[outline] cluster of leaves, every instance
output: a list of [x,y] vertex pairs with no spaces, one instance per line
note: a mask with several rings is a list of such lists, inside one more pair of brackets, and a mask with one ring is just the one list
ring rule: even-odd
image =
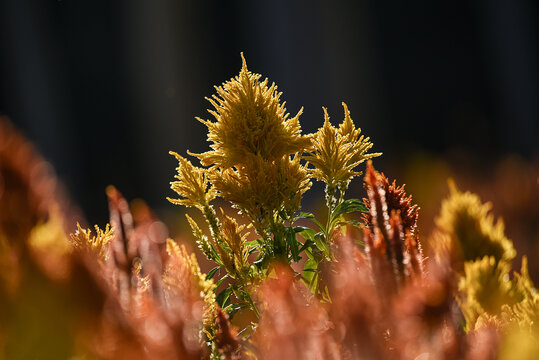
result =
[[[173,152],[179,163],[172,189],[179,195],[170,202],[199,210],[203,222],[186,215],[200,251],[216,266],[204,275],[193,252],[169,238],[166,228],[141,201],[129,205],[117,189],[108,187],[110,222],[102,229],[95,225],[95,234],[78,224],[69,237],[66,228],[78,218],[61,192],[55,178],[46,163],[6,120],[0,119],[0,359],[61,358],[170,360],[207,358],[214,359],[494,359],[533,358],[539,349],[539,297],[528,273],[526,256],[520,271],[511,273],[511,262],[517,255],[512,243],[505,235],[502,221],[495,222],[489,207],[474,194],[460,192],[452,184],[450,196],[443,202],[433,235],[422,243],[432,252],[426,258],[417,227],[419,209],[401,186],[376,171],[370,159],[381,154],[368,153],[373,144],[355,126],[344,103],[344,121],[335,128],[324,108],[324,124],[315,134],[301,135],[299,114],[290,119],[275,85],[248,71],[245,61],[239,75],[221,86],[210,100],[215,121],[200,120],[209,130],[210,151],[192,155],[200,160],[201,167]],[[301,212],[301,199],[313,180],[325,182],[325,215]],[[351,180],[361,174],[356,167],[366,161],[364,200],[345,198]],[[232,212],[212,204],[217,198],[232,205]],[[358,226],[360,235],[346,230]],[[361,213],[354,221],[346,214]]]

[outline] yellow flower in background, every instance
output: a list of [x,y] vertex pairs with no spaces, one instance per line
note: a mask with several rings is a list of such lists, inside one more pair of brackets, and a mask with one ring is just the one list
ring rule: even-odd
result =
[[527,258],[523,257],[520,273],[514,271],[512,279],[510,275],[511,265],[505,262],[497,262],[493,256],[486,256],[480,260],[465,262],[464,267],[464,273],[460,278],[458,286],[459,292],[458,301],[466,320],[465,328],[467,331],[479,328],[492,322],[501,330],[513,331],[519,329],[531,333],[539,331],[539,297],[529,276]]
[[215,122],[207,120],[197,119],[208,127],[208,140],[213,143],[210,151],[196,155],[204,166],[216,166],[224,168],[245,164],[246,160],[254,156],[258,156],[265,160],[271,161],[293,153],[306,151],[310,146],[310,137],[301,135],[299,120],[302,110],[294,117],[289,119],[289,115],[286,111],[285,104],[280,102],[280,97],[282,93],[278,92],[275,83],[268,87],[268,79],[260,81],[261,75],[249,72],[242,53],[243,65],[239,75],[219,87],[216,87],[217,94],[208,99],[215,109],[208,111],[216,118]]
[[64,279],[68,277],[70,268],[70,263],[69,256],[74,249],[64,229],[64,219],[58,206],[52,206],[49,212],[49,217],[45,222],[41,221],[31,229],[28,239],[28,247],[36,262],[51,278]]
[[176,153],[171,151],[170,154],[175,156],[179,163],[177,170],[177,174],[175,177],[178,181],[171,182],[171,189],[175,191],[181,197],[178,199],[167,198],[171,203],[190,207],[192,206],[202,209],[209,204],[210,201],[214,199],[217,194],[214,188],[209,184],[205,169],[193,166],[188,160]]
[[58,208],[52,208],[49,214],[49,217],[47,221],[38,223],[31,231],[28,239],[29,247],[33,249],[55,254],[58,256],[68,255],[71,251],[72,247],[64,230],[64,226],[62,217]]
[[464,274],[460,279],[458,286],[459,291],[461,294],[460,306],[466,320],[466,330],[471,330],[475,328],[475,324],[480,315],[487,313],[490,315],[501,315],[502,305],[508,304],[511,305],[518,301],[509,277],[509,273],[511,269],[509,264],[505,262],[497,262],[493,256],[486,256],[479,260],[464,263]]
[[361,174],[353,169],[366,160],[382,155],[379,153],[366,153],[371,149],[373,145],[368,137],[360,136],[361,129],[355,128],[348,109],[345,103],[343,103],[345,117],[338,129],[332,126],[329,120],[329,116],[326,108],[323,108],[324,112],[324,124],[313,137],[314,150],[309,155],[304,157],[315,168],[311,170],[313,178],[325,182],[329,188],[346,188],[349,182],[352,178]]
[[522,259],[520,274],[515,272],[513,281],[515,294],[521,300],[512,306],[505,309],[505,317],[518,324],[519,328],[537,333],[539,333],[539,295],[530,277],[528,270],[528,263],[527,258],[525,255]]
[[504,235],[504,224],[500,218],[495,224],[493,215],[489,213],[491,209],[491,203],[483,204],[477,195],[469,192],[461,192],[456,188],[455,184],[450,182],[450,196],[442,202],[440,214],[436,220],[437,230],[434,234],[431,244],[439,257],[447,253],[451,254],[452,258],[458,262],[467,261],[473,261],[488,256],[493,256],[497,262],[502,261],[510,261],[516,256],[516,252],[511,241]]

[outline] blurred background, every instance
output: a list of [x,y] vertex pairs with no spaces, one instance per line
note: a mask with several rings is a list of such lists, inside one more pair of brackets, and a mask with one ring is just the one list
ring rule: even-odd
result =
[[[539,6],[535,0],[457,0],[449,2],[415,1],[263,1],[93,0],[0,0],[0,113],[9,117],[52,163],[72,198],[83,210],[89,223],[103,224],[109,219],[104,187],[113,183],[128,199],[142,198],[170,224],[180,220],[181,209],[166,202],[177,163],[169,154],[168,150],[201,152],[207,150],[206,129],[194,116],[209,118],[207,97],[214,93],[214,87],[236,75],[241,67],[240,51],[245,53],[249,69],[277,83],[292,116],[303,106],[301,121],[304,132],[312,132],[322,125],[322,106],[326,106],[335,124],[343,119],[342,100],[348,104],[353,118],[384,155],[374,161],[377,168],[406,186],[422,208],[420,225],[424,238],[429,234],[442,198],[447,194],[447,177],[453,177],[461,189],[470,189],[494,204],[494,214],[504,216],[508,235],[517,242],[518,251],[529,253],[531,271],[538,275],[539,234]],[[320,185],[304,203],[312,208],[322,196]],[[351,195],[362,196],[361,181],[356,181]]]

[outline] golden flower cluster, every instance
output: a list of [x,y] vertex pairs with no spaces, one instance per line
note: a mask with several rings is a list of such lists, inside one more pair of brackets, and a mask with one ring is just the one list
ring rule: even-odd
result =
[[449,257],[453,268],[458,275],[458,290],[457,299],[466,321],[465,326],[466,331],[476,330],[483,327],[494,326],[499,329],[506,330],[511,327],[528,331],[528,335],[535,331],[539,331],[539,297],[529,276],[526,257],[522,257],[522,266],[520,272],[511,273],[511,261],[516,257],[516,252],[511,241],[505,236],[503,223],[500,219],[495,223],[492,214],[490,214],[491,203],[482,203],[476,194],[458,191],[454,183],[450,182],[450,197],[443,201],[440,214],[436,221],[437,227],[431,242],[438,258]]
[[217,94],[207,99],[216,109],[208,111],[216,118],[215,122],[199,119],[204,124],[208,127],[208,140],[214,143],[210,146],[213,150],[197,155],[204,166],[216,166],[224,169],[237,166],[251,160],[254,157],[259,157],[265,161],[278,160],[287,155],[304,151],[310,147],[310,138],[301,134],[299,120],[302,110],[294,117],[290,119],[284,104],[279,101],[282,93],[278,92],[276,84],[268,85],[268,79],[261,81],[261,75],[248,72],[246,61],[242,54],[242,68],[238,76],[225,83],[220,87],[216,87]]
[[[354,169],[365,160],[381,155],[377,153],[367,153],[373,145],[353,123],[348,109],[343,102],[345,113],[344,120],[338,129],[331,126],[328,115],[325,109],[325,125],[314,135],[302,135],[299,120],[302,109],[293,118],[286,112],[285,103],[280,100],[281,94],[274,83],[270,85],[267,79],[261,81],[261,75],[249,72],[242,53],[242,67],[239,75],[220,86],[215,87],[217,93],[208,99],[215,109],[209,111],[216,121],[197,119],[207,126],[211,150],[200,154],[194,154],[207,169],[195,167],[183,157],[171,152],[180,161],[175,181],[171,183],[171,188],[180,195],[180,199],[169,199],[172,203],[199,207],[208,219],[212,232],[218,233],[216,215],[208,205],[217,195],[233,204],[243,214],[247,215],[260,235],[266,237],[275,223],[280,223],[284,217],[290,219],[299,208],[303,194],[311,187],[311,178],[326,182],[328,187],[345,191],[351,178],[359,174]],[[310,170],[302,159],[306,160],[315,167]]]
[[192,297],[185,302],[196,302],[197,297],[204,302],[203,311],[203,321],[205,329],[211,328],[215,321],[216,313],[215,292],[214,294],[215,285],[211,279],[206,279],[204,274],[201,273],[195,254],[187,251],[184,245],[178,245],[173,239],[168,239],[166,243],[166,249],[169,259],[163,274],[163,281],[167,296],[172,298],[176,296],[186,297]]
[[108,250],[109,244],[113,236],[113,230],[108,223],[103,231],[99,226],[95,225],[96,234],[92,236],[92,233],[90,229],[84,229],[77,222],[77,229],[74,234],[70,234],[72,242],[74,248],[84,252],[88,252],[94,254],[99,259],[106,260],[108,256]]
[[314,150],[304,158],[315,167],[311,171],[313,177],[318,180],[325,182],[329,188],[345,190],[352,178],[362,173],[353,170],[364,161],[381,155],[381,153],[367,153],[373,146],[369,137],[360,136],[361,132],[360,128],[356,129],[347,106],[343,101],[344,113],[344,119],[338,129],[332,126],[330,122],[328,113],[326,108],[324,108],[324,124],[313,137]]
[[434,234],[435,238],[432,242],[439,257],[443,252],[449,252],[454,262],[471,261],[481,259],[484,255],[492,256],[498,261],[510,261],[517,255],[511,241],[504,235],[504,224],[500,218],[495,224],[493,215],[489,213],[492,207],[490,203],[483,204],[477,195],[469,192],[460,192],[451,181],[450,186],[450,196],[442,202],[440,214],[436,221],[438,231]]
[[175,177],[178,181],[171,182],[171,188],[181,197],[178,199],[166,198],[174,204],[182,205],[190,207],[196,207],[202,209],[209,204],[209,202],[215,198],[216,194],[214,187],[209,184],[207,176],[207,170],[192,165],[190,161],[174,152],[170,152],[171,155],[175,156],[179,163],[179,165],[177,169],[178,173]]

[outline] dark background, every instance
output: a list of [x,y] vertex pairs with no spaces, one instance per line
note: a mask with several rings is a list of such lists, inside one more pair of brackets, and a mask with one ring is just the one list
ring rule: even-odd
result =
[[390,172],[392,165],[407,161],[409,155],[419,151],[442,157],[456,150],[487,166],[506,154],[516,154],[526,161],[535,157],[539,147],[539,16],[537,1],[496,0],[416,1],[251,1],[61,0],[0,0],[0,112],[6,115],[31,139],[51,162],[73,198],[82,207],[90,223],[105,223],[108,214],[104,190],[108,184],[115,184],[128,198],[141,197],[156,209],[172,208],[165,200],[177,163],[167,152],[205,151],[206,128],[194,119],[195,115],[208,118],[206,96],[212,95],[214,87],[236,75],[241,68],[240,51],[244,52],[250,69],[277,83],[292,115],[305,106],[301,120],[304,131],[312,132],[322,125],[322,106],[327,106],[334,123],[342,119],[341,101],[347,102],[355,121],[374,142],[374,150],[385,152],[376,165]]

